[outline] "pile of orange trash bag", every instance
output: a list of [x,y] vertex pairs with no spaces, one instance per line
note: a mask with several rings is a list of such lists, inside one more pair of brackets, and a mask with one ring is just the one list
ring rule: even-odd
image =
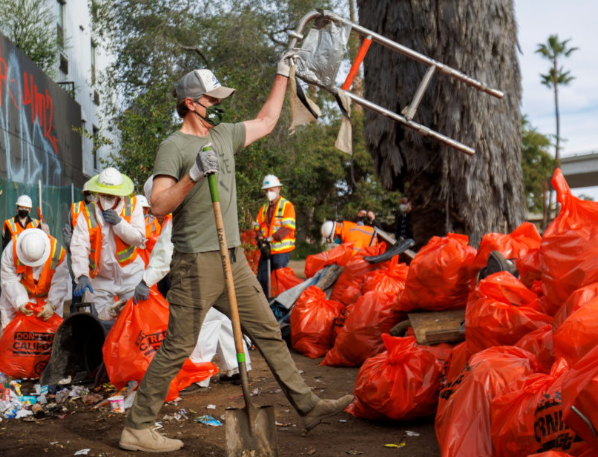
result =
[[475,279],[473,264],[476,254],[475,248],[468,246],[468,236],[449,233],[446,237],[433,237],[417,254],[410,264],[405,288],[398,302],[398,309],[408,312],[415,310],[440,311],[465,308],[470,287]]
[[367,419],[377,419],[404,420],[428,416],[435,413],[438,399],[438,388],[443,364],[433,353],[418,345],[413,337],[397,338],[384,333],[382,337],[386,351],[368,359],[359,370],[354,389],[355,401],[345,410],[356,417]]
[[346,265],[353,255],[354,247],[354,242],[344,243],[330,250],[317,254],[307,256],[305,264],[305,274],[307,278],[313,277],[316,273],[325,267],[334,264],[342,267]]
[[59,315],[55,314],[46,321],[36,317],[36,314],[40,313],[44,302],[39,301],[30,306],[34,314],[30,316],[26,316],[18,311],[16,316],[5,328],[0,339],[0,372],[14,378],[25,378],[38,379],[41,375],[51,357],[52,345],[55,334],[63,320]]
[[296,276],[293,270],[289,267],[285,267],[272,271],[271,276],[271,296],[275,297],[279,295],[289,289],[303,282],[303,279]]
[[[132,298],[128,301],[106,338],[103,348],[104,363],[111,383],[118,389],[126,386],[127,382],[133,380],[140,382],[156,352],[161,345],[166,336],[169,314],[168,303],[161,294],[152,288],[148,299],[135,304]],[[195,363],[187,359],[179,372],[170,385],[166,401],[170,401],[178,397],[178,392],[193,383],[202,381],[218,373],[218,369],[212,362],[202,363]]]
[[294,349],[306,356],[314,359],[324,356],[332,346],[334,341],[333,328],[334,319],[340,314],[344,306],[337,302],[326,299],[326,294],[316,286],[309,286],[301,295],[292,309],[290,318],[291,328],[291,342]]

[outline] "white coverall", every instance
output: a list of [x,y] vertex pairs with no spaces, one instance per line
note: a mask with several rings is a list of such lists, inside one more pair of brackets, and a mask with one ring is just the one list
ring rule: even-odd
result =
[[[116,248],[115,235],[127,244],[137,247],[145,246],[145,223],[142,206],[137,201],[129,224],[123,217],[116,226],[105,222],[98,204],[95,205],[97,222],[101,229],[102,241],[98,272],[95,278],[91,278],[89,271],[90,239],[86,217],[81,214],[74,229],[70,247],[73,274],[77,283],[81,276],[89,276],[94,293],[86,292],[85,301],[94,303],[98,316],[102,320],[111,320],[110,308],[114,303],[115,296],[119,299],[127,299],[133,296],[135,287],[141,280],[145,264],[140,256],[128,265],[121,267],[116,258]],[[114,210],[120,215],[124,204],[124,197]]]
[[[206,315],[200,331],[197,344],[189,358],[195,363],[210,362],[216,353],[219,357],[221,370],[228,376],[238,372],[238,367],[234,342],[232,323],[228,317],[214,308],[211,308]],[[171,241],[172,225],[172,220],[168,219],[162,226],[162,231],[152,251],[148,265],[143,275],[143,279],[147,286],[151,287],[159,282],[169,272],[174,246]],[[247,370],[251,370],[251,364],[247,347],[244,340],[244,351],[246,355],[246,362]],[[197,384],[203,387],[208,387],[210,380],[209,378]]]
[[[13,241],[11,240],[4,249],[1,260],[1,281],[2,291],[0,297],[0,311],[2,331],[15,316],[20,306],[29,302],[29,295],[24,285],[20,282],[22,275],[17,273],[14,263],[13,246]],[[63,305],[66,300],[70,300],[72,293],[71,278],[69,272],[66,257],[56,268],[52,279],[47,297],[45,301],[54,305],[56,314],[63,317]],[[41,275],[44,265],[33,268],[33,277],[37,280]],[[35,298],[31,300],[35,303]]]

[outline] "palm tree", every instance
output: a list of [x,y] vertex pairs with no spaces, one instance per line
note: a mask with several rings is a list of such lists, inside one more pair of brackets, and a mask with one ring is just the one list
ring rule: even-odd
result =
[[[555,154],[555,167],[560,167],[560,118],[558,94],[559,85],[567,85],[575,78],[571,76],[569,71],[563,71],[563,68],[558,66],[558,59],[561,57],[569,57],[578,47],[568,48],[569,39],[563,41],[559,41],[558,35],[550,35],[546,44],[539,44],[536,52],[552,62],[552,66],[547,74],[541,74],[541,81],[543,85],[553,89],[554,94],[556,129]],[[551,212],[553,193],[552,188],[550,194],[548,208],[545,212],[545,228],[551,217]]]
[[[414,120],[476,149],[476,155],[471,157],[405,128],[400,124],[369,111],[366,112],[366,141],[382,183],[386,188],[406,191],[411,200],[414,235],[418,244],[422,245],[432,236],[452,232],[469,234],[471,244],[477,245],[484,233],[510,231],[522,222],[524,216],[525,198],[523,194],[520,143],[520,75],[516,51],[516,25],[512,0],[452,0],[358,0],[360,24],[365,27],[450,66],[505,92],[505,99],[497,100],[443,75],[436,75],[424,97]],[[396,112],[410,103],[427,67],[381,46],[373,45],[365,61],[365,98]]]

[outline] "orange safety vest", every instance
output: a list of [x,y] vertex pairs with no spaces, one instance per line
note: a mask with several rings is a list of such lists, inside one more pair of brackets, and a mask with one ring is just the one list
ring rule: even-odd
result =
[[158,239],[161,232],[161,226],[156,217],[153,217],[152,221],[148,223],[149,215],[145,216],[145,230],[146,228],[145,234],[146,240],[144,249],[138,249],[138,252],[145,264],[146,269],[148,265],[151,253]]
[[269,224],[266,220],[268,211],[269,204],[264,204],[260,209],[257,216],[257,220],[254,224],[255,230],[260,230],[265,239],[272,236],[275,233],[283,226],[291,229],[286,237],[279,241],[271,241],[270,248],[272,254],[280,254],[290,252],[295,249],[295,232],[296,228],[295,215],[295,210],[293,204],[281,196],[274,211],[272,219]]
[[377,245],[377,238],[374,238],[374,242],[372,244],[372,239],[374,236],[374,228],[369,226],[359,225],[350,221],[342,221],[342,227],[338,223],[336,230],[335,235],[340,235],[342,243],[354,242],[354,252],[358,251],[364,247],[370,246],[370,244]]
[[6,232],[6,227],[10,232],[12,237],[17,236],[26,229],[33,228],[38,228],[40,225],[40,221],[36,219],[32,219],[24,229],[20,223],[15,223],[14,217],[6,220],[5,219],[3,232]]
[[[89,267],[90,277],[94,278],[98,273],[102,242],[102,237],[101,228],[97,222],[95,209],[97,204],[94,201],[84,207],[83,214],[87,222],[90,239],[90,252]],[[120,266],[123,267],[131,263],[137,258],[138,252],[137,247],[129,245],[124,242],[115,234],[116,251],[115,256]],[[124,204],[120,216],[128,223],[130,223],[136,201],[135,197],[124,197]]]
[[33,273],[33,267],[25,265],[18,259],[17,250],[17,237],[12,237],[13,245],[13,251],[14,263],[17,273],[21,275],[20,281],[28,291],[29,295],[38,298],[47,297],[56,268],[64,261],[66,255],[66,251],[53,236],[48,235],[50,242],[50,255],[43,266],[42,272],[38,280],[34,280]]
[[78,217],[83,211],[85,207],[85,201],[80,201],[71,204],[71,210],[70,208],[71,216],[71,221],[73,229],[76,227]]

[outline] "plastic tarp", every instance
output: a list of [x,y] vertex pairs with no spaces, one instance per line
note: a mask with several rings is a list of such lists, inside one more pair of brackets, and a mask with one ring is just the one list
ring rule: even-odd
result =
[[531,251],[540,249],[541,237],[534,224],[528,222],[524,222],[512,232],[510,234],[492,233],[485,234],[480,243],[474,263],[474,269],[479,270],[486,266],[489,256],[492,251],[499,251],[508,259],[517,259],[525,257]]
[[542,268],[542,280],[549,314],[555,314],[560,307],[575,290],[598,281],[598,221],[598,202],[586,201],[579,199],[572,194],[561,171],[557,168],[552,179],[552,184],[557,193],[557,200],[561,205],[561,209],[558,215],[544,232],[540,252]]
[[414,310],[440,311],[465,308],[470,287],[474,281],[473,262],[477,251],[468,244],[468,236],[449,233],[447,237],[433,237],[417,254],[410,264],[406,284],[398,304],[399,309],[408,312]]
[[359,371],[355,384],[354,393],[355,401],[345,410],[356,417],[367,419],[377,419],[404,420],[428,416],[435,413],[438,397],[438,385],[442,370],[442,365],[435,355],[423,348],[418,346],[413,337],[398,338],[383,333],[382,338],[387,351],[367,359]]
[[546,315],[539,311],[540,304],[536,295],[528,289],[516,278],[508,272],[500,272],[489,276],[481,281],[472,293],[468,301],[465,317],[466,339],[470,351],[474,353],[492,346],[513,345],[528,333],[542,327],[547,324],[552,324],[552,317]]
[[381,337],[382,333],[388,333],[392,327],[402,319],[393,309],[391,297],[382,292],[373,291],[364,295],[358,300],[335,341],[334,346],[328,353],[321,364],[335,366],[359,366],[368,358],[376,355],[384,351],[384,344]]
[[492,457],[491,424],[491,402],[496,397],[518,388],[517,381],[537,371],[539,367],[534,355],[518,348],[502,346],[487,349],[472,356],[460,376],[460,384],[441,390],[435,426],[442,457]]
[[[155,289],[150,289],[150,294],[147,300],[140,301],[135,305],[132,298],[128,301],[106,338],[103,348],[104,361],[107,372],[111,382],[116,388],[122,388],[131,380],[141,381],[150,363],[166,336],[169,314],[168,303]],[[195,382],[199,382],[218,373],[218,369],[212,362],[200,363],[194,363],[187,359],[179,372],[170,385],[166,401],[174,400],[180,391]]]
[[302,294],[293,307],[290,318],[292,347],[303,355],[314,359],[324,356],[334,344],[333,327],[334,319],[340,314],[344,306],[337,302],[326,299],[326,294],[316,286],[309,286]]
[[578,455],[588,449],[587,444],[583,442],[579,436],[564,423],[562,418],[563,408],[561,393],[563,378],[568,369],[567,363],[562,359],[553,366],[550,374],[533,374],[523,379],[518,389],[495,398],[492,403],[492,440],[496,457],[514,457],[552,450],[568,452],[572,455]]

